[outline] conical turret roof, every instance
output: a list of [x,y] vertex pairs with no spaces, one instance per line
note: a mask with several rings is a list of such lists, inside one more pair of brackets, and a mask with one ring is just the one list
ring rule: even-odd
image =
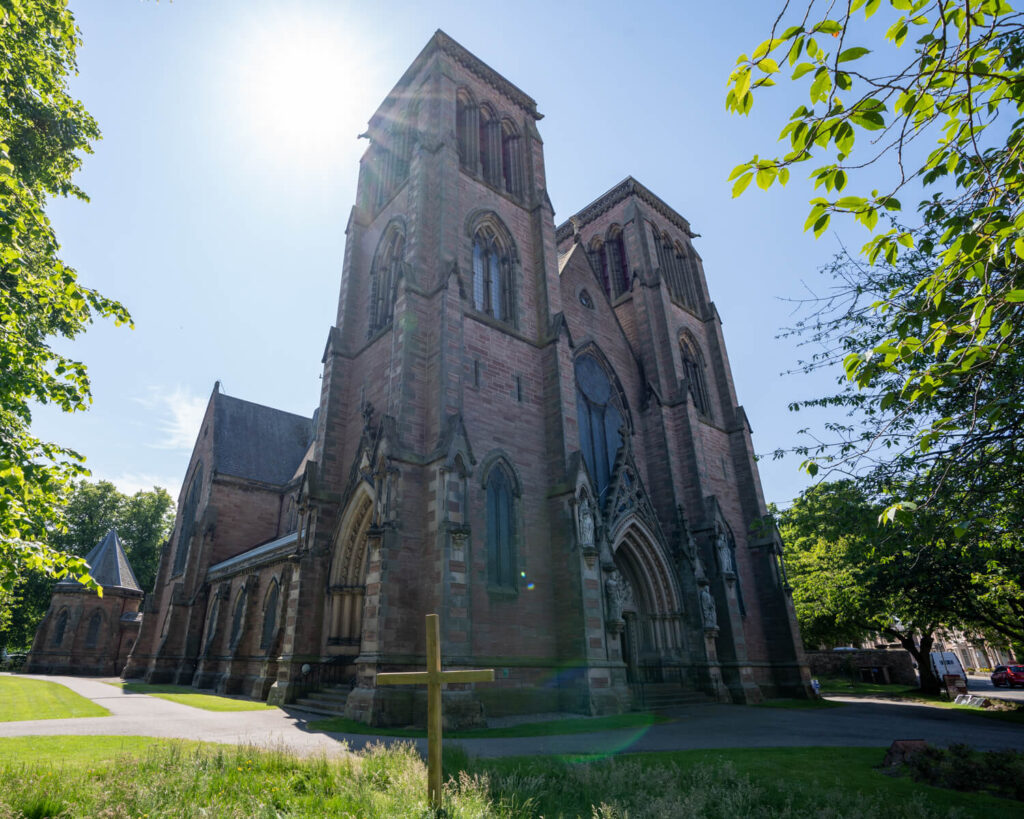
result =
[[[115,529],[111,529],[102,541],[87,555],[86,560],[90,567],[90,574],[99,585],[105,588],[119,588],[137,591],[142,591],[129,563],[120,540]],[[67,582],[78,583],[72,580]]]

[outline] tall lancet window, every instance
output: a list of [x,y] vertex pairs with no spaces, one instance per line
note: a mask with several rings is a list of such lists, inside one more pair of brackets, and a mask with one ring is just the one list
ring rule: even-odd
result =
[[486,479],[486,525],[488,578],[490,586],[511,589],[515,589],[515,511],[513,483],[504,465],[498,463],[488,473]]
[[680,347],[683,369],[687,382],[689,392],[693,399],[696,408],[701,415],[711,416],[711,407],[708,390],[706,385],[704,360],[696,343],[689,333],[685,333],[680,339]]
[[625,423],[620,403],[608,374],[598,361],[591,355],[583,355],[576,358],[575,371],[577,390],[577,410],[581,452],[598,494],[599,502],[603,505],[611,479],[617,454],[622,445],[622,429]]
[[371,310],[369,328],[370,335],[390,324],[393,318],[398,280],[403,271],[405,247],[405,238],[400,226],[393,223],[385,232],[371,268]]
[[476,232],[473,243],[473,302],[476,309],[503,321],[508,321],[512,318],[511,265],[510,254],[492,228],[485,225]]
[[462,166],[471,172],[476,173],[480,159],[480,131],[479,108],[467,89],[460,89],[457,96],[456,105],[456,132],[459,155]]
[[485,180],[496,187],[502,186],[502,137],[501,124],[492,110],[487,105],[482,105],[479,111],[479,151],[481,172]]
[[181,521],[173,566],[172,575],[179,575],[184,571],[191,541],[195,530],[196,514],[198,509],[203,481],[203,467],[201,461],[197,466],[191,482],[181,514]]
[[506,119],[501,122],[502,155],[502,178],[504,190],[517,198],[522,192],[523,163],[521,147],[522,142],[519,134],[511,120]]
[[630,286],[630,278],[621,228],[612,227],[602,249],[604,272],[604,282],[610,298],[614,298],[628,291]]

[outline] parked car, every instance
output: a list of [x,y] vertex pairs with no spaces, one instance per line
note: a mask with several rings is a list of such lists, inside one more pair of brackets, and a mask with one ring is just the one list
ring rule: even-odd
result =
[[1024,665],[997,665],[991,675],[991,683],[996,687],[1006,685],[1011,688],[1015,687],[1018,685],[1024,687]]

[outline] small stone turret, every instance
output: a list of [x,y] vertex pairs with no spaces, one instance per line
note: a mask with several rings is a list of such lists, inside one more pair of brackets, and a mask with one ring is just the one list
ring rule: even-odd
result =
[[139,610],[144,595],[129,563],[115,529],[111,529],[105,537],[86,557],[92,576],[103,589],[102,597],[73,579],[63,580],[56,585],[49,608],[37,631],[25,669],[30,673],[106,675],[118,675],[123,668],[139,632],[142,616]]

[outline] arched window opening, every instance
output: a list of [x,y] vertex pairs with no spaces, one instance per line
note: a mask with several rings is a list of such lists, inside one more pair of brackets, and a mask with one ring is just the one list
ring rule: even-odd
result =
[[501,187],[502,168],[501,167],[502,157],[501,124],[490,109],[482,106],[479,111],[479,151],[481,172],[485,181],[496,187]]
[[605,260],[604,242],[599,237],[595,237],[591,242],[587,252],[591,265],[608,297],[611,298],[611,286],[608,276],[608,269]]
[[195,520],[199,502],[203,479],[203,466],[201,461],[197,466],[187,494],[181,515],[181,524],[179,532],[172,574],[177,575],[184,571],[192,537],[194,533]]
[[629,291],[630,287],[630,280],[629,271],[621,229],[613,230],[603,245],[603,255],[604,277],[605,287],[611,299]]
[[371,335],[392,322],[395,302],[397,295],[397,281],[403,271],[404,259],[404,235],[399,228],[395,227],[385,233],[371,269],[371,316],[368,330]]
[[488,574],[489,586],[511,589],[515,589],[515,552],[514,547],[515,529],[514,498],[511,480],[503,467],[498,465],[489,472],[486,483],[486,527]]
[[63,642],[66,630],[68,619],[68,613],[66,609],[60,612],[57,619],[52,638],[52,643],[54,646],[58,646]]
[[230,639],[230,647],[233,648],[237,645],[241,637],[246,599],[246,594],[244,590],[238,594],[233,612]]
[[680,340],[681,355],[684,375],[686,379],[689,392],[699,413],[710,417],[711,411],[711,406],[705,378],[705,368],[703,359],[694,341],[686,334]]
[[503,321],[508,321],[512,318],[511,261],[509,254],[499,241],[497,234],[488,226],[484,226],[475,233],[473,245],[473,302],[476,309]]
[[204,643],[204,652],[208,651],[211,647],[215,634],[219,612],[219,597],[215,597],[210,607],[207,620],[207,625]]
[[101,612],[98,610],[92,614],[88,623],[86,635],[85,646],[88,650],[96,648],[99,640],[100,629],[103,621],[103,617]]
[[277,581],[271,583],[271,586],[265,598],[264,609],[263,626],[261,636],[260,648],[265,649],[271,648],[275,637],[277,626],[277,614],[279,598],[279,587]]
[[480,159],[480,109],[467,89],[460,89],[456,99],[456,133],[459,156],[461,165],[472,173],[477,173]]
[[523,162],[521,148],[522,142],[519,134],[508,119],[501,122],[502,156],[502,179],[504,190],[514,196],[519,196],[522,191]]
[[606,371],[593,356],[585,355],[576,358],[575,373],[577,389],[577,411],[581,452],[597,491],[599,506],[604,506],[618,452],[623,443],[621,431],[625,423],[612,383]]

